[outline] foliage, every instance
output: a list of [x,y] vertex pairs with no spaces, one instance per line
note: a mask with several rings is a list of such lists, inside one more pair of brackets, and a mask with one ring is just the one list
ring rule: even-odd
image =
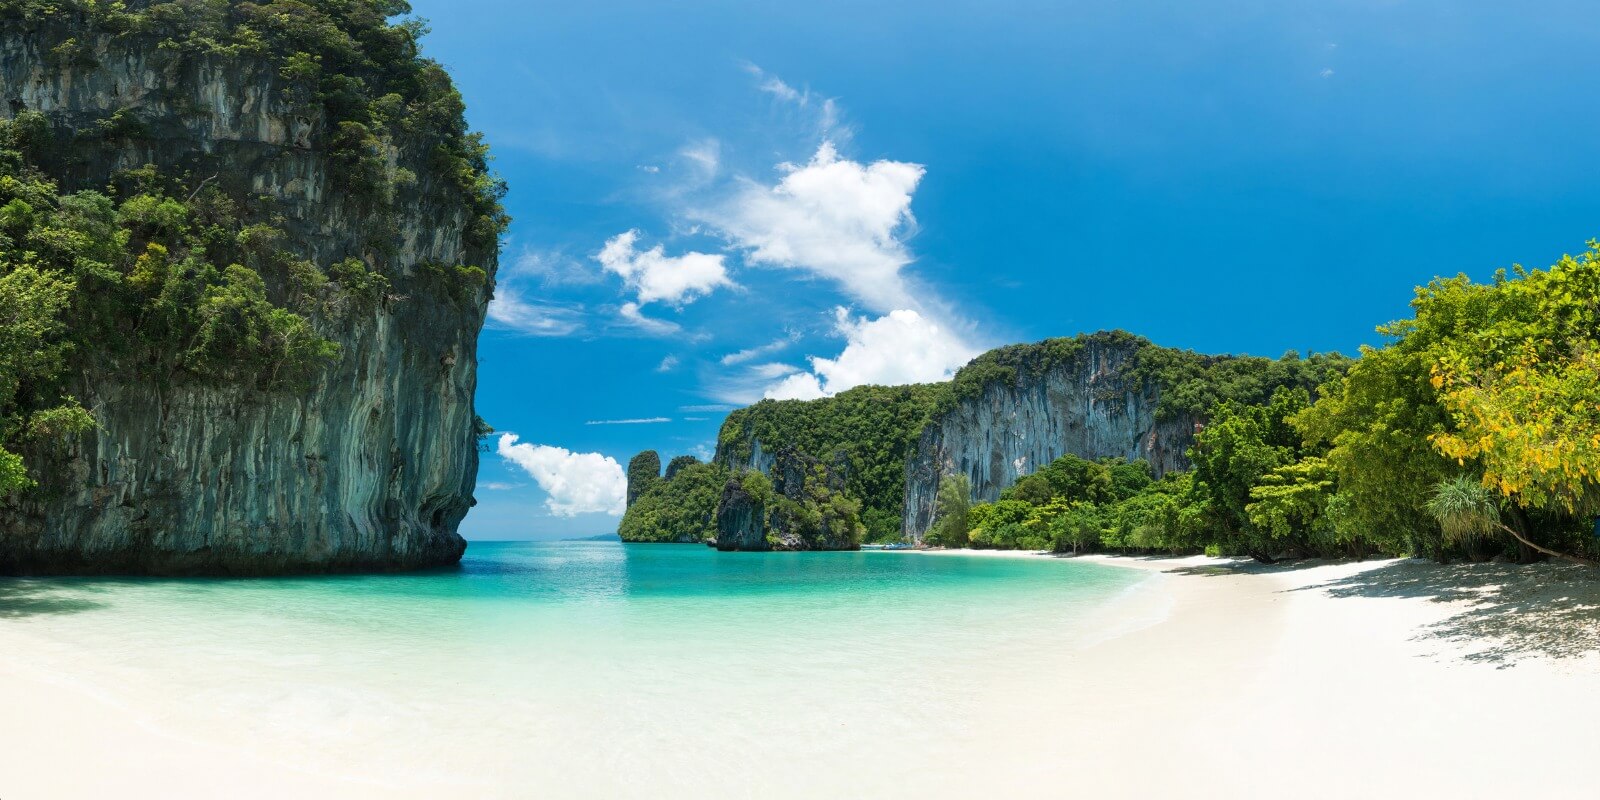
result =
[[1419,327],[1471,313],[1476,323],[1441,343],[1430,380],[1456,423],[1455,428],[1434,433],[1431,440],[1445,456],[1481,466],[1484,482],[1519,506],[1590,516],[1600,513],[1600,337],[1600,243],[1592,241],[1580,257],[1565,256],[1548,270],[1517,270],[1515,281],[1500,272],[1491,286],[1473,285],[1463,277],[1432,283],[1415,301]]
[[1048,528],[1053,552],[1077,553],[1095,548],[1099,545],[1107,527],[1105,510],[1096,504],[1081,501],[1072,503],[1049,521]]
[[698,458],[692,455],[680,455],[673,458],[668,464],[665,471],[665,478],[668,480],[672,479],[676,473],[685,467],[692,465],[701,463]]
[[798,498],[772,492],[764,504],[766,516],[766,537],[770,545],[784,546],[796,539],[808,548],[857,549],[867,533],[860,516],[861,503],[843,492],[830,489],[826,467],[816,463],[810,469]]
[[1493,495],[1481,482],[1466,476],[1458,476],[1440,482],[1425,505],[1426,509],[1437,521],[1447,539],[1456,541],[1489,535],[1494,531],[1500,518],[1500,513]]
[[861,386],[818,401],[764,401],[730,413],[719,434],[718,460],[725,464],[747,464],[754,457],[753,446],[757,441],[767,454],[786,446],[819,458],[842,451],[847,463],[843,492],[859,502],[868,537],[875,540],[899,538],[905,487],[905,464],[915,442],[928,421],[936,397],[943,387],[936,385],[891,386]]
[[62,317],[76,288],[72,281],[53,272],[26,265],[8,265],[0,261],[0,295],[0,495],[32,487],[34,481],[29,478],[20,456],[5,448],[27,434],[46,436],[75,432],[82,424],[50,424],[53,419],[72,416],[73,403],[49,409],[35,409],[30,396],[30,385],[54,382],[61,372],[68,346],[63,337],[66,325]]
[[[465,214],[467,244],[480,250],[491,250],[508,221],[500,202],[506,186],[487,171],[487,149],[479,136],[466,130],[463,101],[440,65],[419,55],[418,41],[427,29],[421,20],[388,21],[412,11],[404,0],[262,0],[177,0],[173,2],[103,2],[99,0],[0,0],[0,24],[23,25],[46,41],[60,64],[92,69],[94,46],[104,40],[135,42],[152,48],[175,74],[179,65],[197,59],[215,59],[230,67],[265,65],[282,80],[284,99],[323,114],[329,135],[326,144],[338,183],[377,210],[394,205],[397,190],[416,182],[418,168],[438,176]],[[100,135],[114,138],[138,130],[141,120],[113,119]],[[408,166],[394,160],[404,144],[415,145],[414,163]]]
[[[694,463],[680,468],[668,479],[657,478],[627,509],[617,532],[625,542],[699,542],[716,537],[715,510],[728,479],[726,470],[718,465]],[[630,464],[630,479],[633,466],[640,460],[637,456]]]
[[1409,323],[1396,323],[1379,329],[1396,340],[1384,348],[1363,347],[1362,357],[1343,378],[1333,381],[1310,408],[1296,415],[1291,421],[1307,440],[1327,449],[1324,457],[1335,474],[1337,489],[1330,508],[1339,509],[1337,526],[1347,534],[1355,531],[1386,552],[1413,552],[1443,558],[1445,544],[1438,527],[1424,509],[1433,486],[1453,471],[1453,463],[1434,450],[1429,438],[1453,424],[1429,381],[1428,345]]
[[1275,540],[1295,542],[1306,552],[1326,552],[1328,544],[1335,540],[1334,524],[1328,513],[1328,504],[1335,488],[1335,477],[1325,458],[1310,456],[1277,467],[1261,477],[1260,482],[1249,490],[1250,503],[1244,508],[1251,527]]
[[653,450],[645,450],[632,457],[628,463],[626,476],[627,480],[627,499],[630,504],[646,493],[661,481],[661,464],[659,454]]
[[969,544],[968,531],[968,516],[970,508],[970,482],[965,475],[955,475],[942,478],[935,500],[935,517],[929,530],[924,536],[924,542],[932,546],[952,548],[964,548]]
[[[465,126],[460,97],[439,64],[420,58],[416,42],[425,27],[414,21],[391,24],[390,18],[410,11],[395,0],[95,2],[93,0],[0,0],[0,24],[25,32],[50,54],[56,69],[95,70],[99,54],[137,48],[167,77],[194,74],[194,69],[233,70],[249,76],[267,69],[284,94],[280,99],[308,119],[311,139],[297,144],[326,154],[334,184],[343,186],[370,239],[371,251],[335,262],[325,272],[289,251],[295,245],[270,200],[253,194],[250,176],[231,169],[225,153],[196,153],[190,172],[147,164],[115,175],[105,184],[81,183],[64,189],[54,178],[104,182],[105,176],[85,175],[82,165],[155,148],[126,146],[147,139],[164,121],[145,117],[147,104],[115,109],[105,119],[75,126],[53,125],[51,117],[15,108],[11,120],[0,120],[0,493],[30,485],[20,454],[92,429],[94,418],[67,393],[85,375],[131,375],[152,379],[158,387],[190,382],[298,392],[314,382],[339,349],[320,333],[352,316],[372,314],[392,296],[383,260],[401,241],[393,217],[403,189],[419,185],[431,212],[465,219],[465,244],[491,252],[507,220],[499,201],[505,189],[487,170],[487,149]],[[456,300],[480,297],[488,275],[474,266],[441,266],[440,293]],[[169,105],[193,104],[179,83],[158,88]]]

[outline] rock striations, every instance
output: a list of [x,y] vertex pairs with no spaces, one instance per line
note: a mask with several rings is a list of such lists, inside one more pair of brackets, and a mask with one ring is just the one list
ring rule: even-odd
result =
[[1156,414],[1162,390],[1156,382],[1135,376],[1135,358],[1149,345],[1129,337],[1084,337],[1082,347],[1065,359],[1022,361],[1010,379],[987,381],[934,417],[923,430],[906,465],[904,532],[917,539],[932,525],[938,489],[943,476],[967,475],[973,502],[997,501],[1003,489],[1065,454],[1096,460],[1111,457],[1148,462],[1157,475],[1190,467],[1184,451],[1192,444],[1197,420],[1184,413],[1162,421]]
[[[151,37],[77,30],[71,60],[62,59],[63,31],[8,23],[0,35],[0,119],[37,111],[68,137],[107,119],[136,118],[138,134],[67,153],[52,172],[65,190],[103,186],[114,173],[148,165],[268,206],[296,254],[322,267],[355,256],[385,273],[393,290],[368,314],[311,319],[320,334],[339,345],[338,354],[307,391],[281,392],[102,370],[88,358],[73,386],[100,426],[47,465],[56,478],[0,513],[0,570],[15,573],[79,572],[244,574],[413,568],[456,563],[466,546],[456,529],[471,505],[478,462],[475,425],[476,344],[492,285],[496,246],[465,234],[476,219],[454,180],[429,164],[440,143],[398,135],[385,143],[388,172],[407,175],[380,217],[353,196],[331,165],[330,143],[337,135],[321,104],[292,101],[277,60],[166,49]],[[479,284],[462,291],[439,291],[436,264],[481,267]],[[375,246],[374,230],[393,232]]]
[[[1157,347],[1142,338],[1120,332],[1104,332],[1003,348],[979,356],[948,384],[913,387],[899,397],[872,397],[868,403],[854,402],[850,392],[810,404],[766,402],[731,414],[719,441],[717,460],[731,469],[776,473],[776,453],[790,443],[774,440],[773,431],[839,430],[839,440],[827,443],[820,452],[854,446],[860,470],[893,469],[896,485],[879,482],[874,487],[893,508],[890,533],[917,542],[933,521],[936,494],[943,477],[964,473],[970,481],[973,502],[996,501],[1003,489],[1062,455],[1147,461],[1157,474],[1189,468],[1184,451],[1193,443],[1197,415],[1161,402],[1168,387],[1154,364],[1168,360],[1199,367],[1228,360]],[[877,415],[868,433],[849,426],[836,417],[864,413]],[[863,435],[874,439],[870,448],[850,440]],[[873,535],[882,539],[885,533],[869,524]],[[899,413],[884,413],[884,406],[899,407]]]

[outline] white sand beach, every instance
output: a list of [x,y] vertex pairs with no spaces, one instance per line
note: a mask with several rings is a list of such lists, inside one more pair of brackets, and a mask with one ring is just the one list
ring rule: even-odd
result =
[[[1440,566],[1408,560],[1264,567],[1229,560],[1091,557],[1093,561],[1152,573],[1102,612],[1100,639],[1025,664],[972,675],[963,706],[974,711],[945,746],[909,751],[892,743],[826,764],[771,762],[770,785],[719,780],[733,741],[676,742],[674,781],[655,782],[650,774],[596,780],[613,754],[593,752],[595,762],[521,771],[537,754],[515,752],[487,761],[453,753],[451,741],[431,743],[441,758],[424,771],[396,756],[395,742],[369,734],[316,754],[283,743],[322,735],[292,728],[341,722],[309,717],[251,745],[241,745],[240,719],[221,713],[166,713],[196,699],[107,680],[124,654],[84,641],[62,645],[0,618],[0,701],[9,712],[0,732],[0,795],[8,799],[89,797],[320,797],[813,796],[822,791],[862,796],[1201,797],[1576,797],[1594,793],[1587,771],[1600,712],[1600,626],[1595,619],[1600,577],[1580,568],[1489,564]],[[986,557],[970,553],[906,554],[905,558]],[[715,691],[689,679],[681,691]]]

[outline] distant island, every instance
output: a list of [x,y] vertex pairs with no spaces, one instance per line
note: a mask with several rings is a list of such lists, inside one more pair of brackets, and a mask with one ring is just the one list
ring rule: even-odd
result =
[[711,464],[681,455],[662,473],[656,452],[639,453],[629,464],[628,508],[618,531],[625,542],[706,542],[724,550],[856,549],[864,542],[904,542],[920,546],[1117,553],[1243,555],[1259,560],[1419,555],[1439,561],[1551,558],[1594,565],[1600,549],[1600,245],[1589,248],[1546,269],[1503,271],[1485,285],[1457,275],[1417,288],[1413,318],[1379,327],[1388,344],[1349,358],[1336,353],[1261,357],[1209,356],[1161,347],[1119,330],[1006,347],[981,355],[944,384],[859,388],[814,401],[764,401],[728,415]]

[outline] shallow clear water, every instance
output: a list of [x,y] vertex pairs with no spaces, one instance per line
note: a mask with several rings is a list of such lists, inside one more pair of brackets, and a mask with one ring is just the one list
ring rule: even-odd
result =
[[[419,574],[254,580],[35,580],[11,582],[0,595],[0,624],[25,626],[43,642],[32,664],[157,718],[156,727],[184,736],[200,729],[222,741],[292,753],[299,769],[354,772],[364,779],[474,787],[493,794],[513,783],[608,791],[739,790],[827,788],[831,783],[808,764],[847,764],[868,754],[958,755],[986,692],[999,685],[1062,679],[1063,654],[1105,633],[1092,624],[1098,612],[1144,577],[1132,571],[1058,560],[941,556],[913,553],[719,553],[697,545],[472,543],[459,568]],[[874,770],[852,783],[895,781],[894,770]]]

